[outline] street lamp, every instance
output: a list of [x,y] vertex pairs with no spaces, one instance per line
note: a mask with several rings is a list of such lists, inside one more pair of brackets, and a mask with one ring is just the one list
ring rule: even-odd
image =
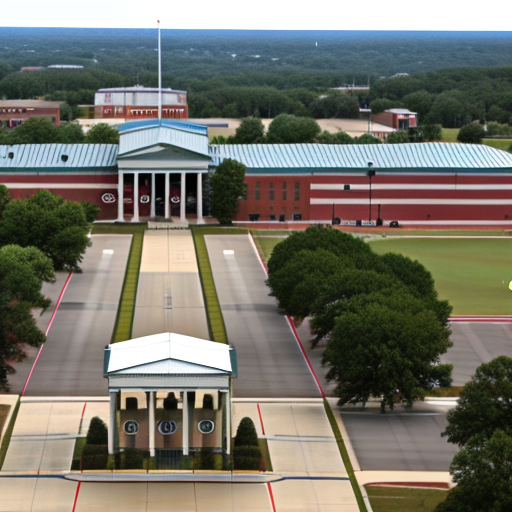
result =
[[367,175],[369,179],[369,221],[371,224],[371,184],[372,178],[375,174],[375,170],[373,169],[373,165],[374,165],[372,161],[369,161],[367,165],[368,165]]

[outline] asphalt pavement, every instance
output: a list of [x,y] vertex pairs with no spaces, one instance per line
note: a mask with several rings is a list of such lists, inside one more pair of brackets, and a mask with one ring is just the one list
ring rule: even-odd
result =
[[[83,273],[74,273],[65,292],[38,360],[26,389],[26,396],[90,396],[107,395],[107,381],[103,377],[103,349],[111,340],[119,303],[132,236],[124,235],[92,235],[92,246],[88,248],[81,266]],[[18,386],[11,391],[20,391]]]
[[233,381],[234,397],[261,397],[306,398],[319,397],[320,393],[290,328],[285,319],[277,311],[275,298],[269,296],[269,290],[265,283],[266,276],[249,237],[245,235],[210,235],[205,238],[218,297],[222,312],[229,342],[237,351],[239,377]]

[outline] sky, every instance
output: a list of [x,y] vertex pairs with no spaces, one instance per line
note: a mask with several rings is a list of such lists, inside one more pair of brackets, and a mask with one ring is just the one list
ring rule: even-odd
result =
[[474,2],[472,7],[468,0],[427,0],[422,2],[409,0],[366,0],[359,2],[352,0],[322,0],[317,2],[294,0],[259,0],[255,1],[231,0],[186,0],[179,3],[166,0],[89,0],[83,3],[66,0],[23,0],[19,2],[10,2],[8,8],[3,8],[0,17],[0,27],[80,27],[103,28],[155,28],[159,19],[162,29],[225,29],[288,30],[391,30],[510,31],[510,0],[488,0],[484,2]]

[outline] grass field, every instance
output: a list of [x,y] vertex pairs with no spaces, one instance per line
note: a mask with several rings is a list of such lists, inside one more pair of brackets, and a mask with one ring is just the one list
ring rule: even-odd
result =
[[481,238],[410,238],[388,239],[375,239],[370,242],[373,250],[380,254],[387,252],[397,252],[419,261],[432,273],[440,297],[449,300],[453,307],[453,315],[503,315],[512,314],[512,295],[507,286],[512,277],[512,239],[508,238],[485,239]]
[[512,138],[508,139],[483,139],[482,143],[496,148],[499,149],[507,151],[511,146],[512,148]]
[[433,512],[438,503],[444,501],[447,495],[447,491],[442,490],[411,488],[387,487],[366,486],[366,489],[373,512]]

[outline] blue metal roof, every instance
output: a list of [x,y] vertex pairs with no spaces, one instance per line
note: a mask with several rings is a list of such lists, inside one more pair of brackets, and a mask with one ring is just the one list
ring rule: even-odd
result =
[[159,122],[158,119],[147,119],[149,120],[131,121],[123,124],[118,127],[120,133],[143,128],[148,128],[152,127],[163,126],[193,133],[198,133],[203,135],[207,135],[207,127],[205,126],[175,120],[163,119]]
[[114,144],[20,144],[18,145],[0,145],[0,171],[30,168],[53,168],[61,170],[80,168],[101,168],[116,167],[118,146]]
[[282,169],[285,173],[287,169],[308,169],[315,172],[338,169],[367,169],[369,161],[373,162],[373,169],[406,170],[416,169],[423,172],[427,170],[458,169],[487,169],[512,170],[512,154],[486,145],[480,145],[449,143],[412,143],[408,144],[331,145],[327,144],[279,144],[211,145],[212,164],[216,166],[225,158],[231,158],[244,164],[248,169],[257,171]]

